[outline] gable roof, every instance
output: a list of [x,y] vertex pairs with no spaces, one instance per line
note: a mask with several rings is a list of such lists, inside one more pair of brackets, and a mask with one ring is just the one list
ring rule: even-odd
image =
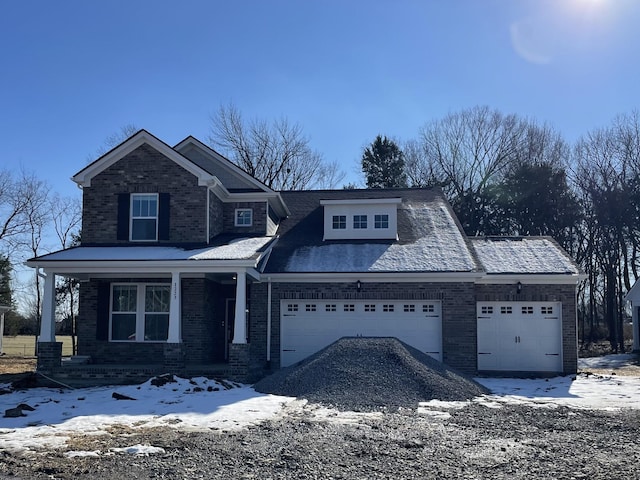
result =
[[147,144],[191,173],[198,178],[198,184],[201,186],[206,186],[214,183],[214,175],[204,169],[187,158],[144,129],[139,131],[129,138],[81,170],[72,177],[72,180],[82,187],[87,186],[91,186],[91,179],[142,145]]
[[580,270],[575,262],[559,244],[549,237],[473,237],[471,241],[481,265],[487,274],[547,274],[580,275]]
[[192,136],[189,136],[173,147],[177,151],[211,174],[216,176],[226,187],[230,191],[260,191],[274,193],[272,189],[226,158],[213,149]]
[[[273,248],[265,269],[264,273],[348,273],[383,272],[391,273],[452,272],[476,272],[478,268],[465,237],[449,205],[439,189],[380,189],[348,190],[297,191],[281,192],[283,198],[290,207],[291,216],[281,222],[278,232],[280,238]],[[379,199],[381,198],[401,198],[402,202],[398,206],[398,240],[323,240],[324,214],[321,200],[334,200]]]

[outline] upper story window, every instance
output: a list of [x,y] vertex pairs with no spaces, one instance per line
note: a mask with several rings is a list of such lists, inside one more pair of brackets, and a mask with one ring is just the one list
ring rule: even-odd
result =
[[240,226],[244,227],[248,226],[252,226],[252,217],[253,209],[235,209],[235,226]]
[[388,229],[389,227],[389,215],[387,214],[378,214],[374,215],[374,228],[377,229]]
[[367,227],[367,216],[365,215],[354,215],[353,218],[353,228],[356,229],[366,229]]
[[346,229],[346,215],[334,215],[332,218],[332,228],[335,229]]
[[158,194],[131,194],[131,222],[130,229],[132,241],[157,241],[158,237]]

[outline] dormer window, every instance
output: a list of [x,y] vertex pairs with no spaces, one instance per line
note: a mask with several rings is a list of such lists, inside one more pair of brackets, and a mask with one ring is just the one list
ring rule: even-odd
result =
[[366,229],[367,227],[367,216],[365,215],[354,215],[353,220],[353,228],[356,229]]
[[377,229],[388,229],[389,227],[389,215],[387,214],[379,214],[374,215],[374,228]]
[[324,240],[363,239],[379,239],[398,240],[397,226],[398,207],[402,202],[402,198],[363,198],[361,199],[321,200],[320,203],[324,211]]
[[244,227],[248,227],[252,226],[252,209],[235,209],[235,226]]
[[131,241],[157,241],[158,237],[158,194],[131,194],[131,223],[130,227],[131,237]]
[[335,229],[346,229],[346,215],[334,215],[332,218],[332,228]]

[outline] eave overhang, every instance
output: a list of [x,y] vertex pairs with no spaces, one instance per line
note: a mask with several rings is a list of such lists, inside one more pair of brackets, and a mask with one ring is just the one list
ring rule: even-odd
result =
[[198,178],[198,186],[210,186],[214,181],[215,177],[201,168],[160,140],[145,130],[140,131],[98,159],[81,170],[71,178],[79,187],[90,187],[92,178],[144,144],[148,145],[176,163],[183,168]]

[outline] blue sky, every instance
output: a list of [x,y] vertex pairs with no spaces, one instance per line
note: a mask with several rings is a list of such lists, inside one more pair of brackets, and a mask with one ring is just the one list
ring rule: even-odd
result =
[[362,150],[378,133],[402,140],[416,137],[420,126],[451,113],[481,104],[550,124],[572,141],[588,131],[609,124],[616,114],[627,113],[639,106],[640,1],[634,0],[468,0],[168,1],[4,1],[0,18],[0,167],[31,169],[50,182],[54,190],[64,195],[80,195],[69,177],[81,169],[109,136],[128,123],[146,129],[172,146],[190,134],[206,142],[212,113],[232,101],[245,117],[286,118],[303,126],[312,147],[330,161],[338,161],[349,175],[345,181],[362,181],[356,174]]

